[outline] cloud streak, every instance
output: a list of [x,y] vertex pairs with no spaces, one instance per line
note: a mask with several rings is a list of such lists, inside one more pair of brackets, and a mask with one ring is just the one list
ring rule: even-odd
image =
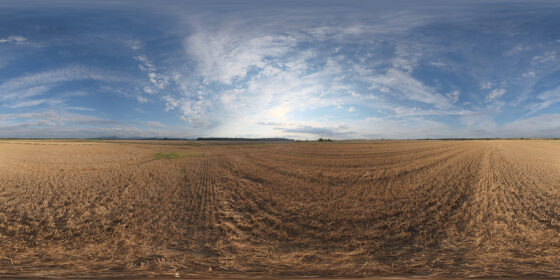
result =
[[93,80],[109,82],[119,82],[127,80],[120,75],[113,75],[97,69],[91,69],[81,66],[69,66],[64,68],[31,74],[19,77],[13,78],[1,84],[0,85],[0,93],[9,95],[14,91],[25,89],[38,88],[59,83],[80,80]]

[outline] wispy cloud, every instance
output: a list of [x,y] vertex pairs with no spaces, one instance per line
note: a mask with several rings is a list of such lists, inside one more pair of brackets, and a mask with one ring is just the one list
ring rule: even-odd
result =
[[144,55],[139,55],[134,58],[140,62],[138,66],[140,70],[147,73],[148,77],[154,88],[148,87],[144,87],[144,92],[151,94],[155,93],[155,90],[159,90],[164,89],[169,85],[170,79],[168,75],[158,72],[156,68],[152,62]]
[[63,108],[66,110],[81,111],[96,111],[95,109],[86,107],[76,106],[68,106]]
[[[195,85],[184,91],[184,95],[165,97],[166,109],[181,108],[182,118],[191,124],[208,125],[205,129],[222,133],[236,133],[231,129],[251,131],[252,127],[262,122],[271,123],[284,123],[297,120],[293,118],[293,114],[304,115],[309,111],[331,108],[349,113],[356,113],[357,104],[398,117],[429,117],[462,116],[474,113],[481,108],[472,107],[476,111],[460,108],[463,104],[471,104],[468,95],[464,95],[455,87],[448,89],[425,82],[421,75],[417,76],[415,71],[426,60],[444,71],[452,71],[456,66],[448,64],[444,59],[433,56],[436,52],[428,42],[418,42],[409,46],[401,42],[398,35],[380,32],[380,25],[364,23],[346,27],[324,26],[307,28],[303,26],[297,31],[276,33],[274,23],[263,26],[244,26],[243,21],[233,22],[226,26],[195,27],[196,32],[188,37],[185,43],[185,53],[197,63],[193,75],[200,75],[202,82],[192,81]],[[384,34],[376,37],[393,47],[394,55],[372,63],[373,54],[362,52],[345,45],[348,38],[353,38],[354,44],[371,44],[366,38],[373,34]],[[413,26],[429,22],[427,18],[420,18],[399,31],[404,32]],[[496,89],[486,100],[495,100],[505,93],[505,89]],[[496,85],[492,82],[481,82],[481,89],[491,89]],[[510,53],[528,51],[530,47],[516,46]],[[278,130],[283,133],[295,133],[291,127]],[[466,99],[459,105],[459,100],[462,96]],[[220,91],[213,90],[217,83]],[[326,127],[305,125],[305,127]]]
[[0,97],[0,101],[14,100],[15,99],[21,100],[26,98],[33,97],[39,95],[41,95],[49,91],[51,87],[50,86],[38,85],[40,86],[36,86],[22,89],[20,88],[15,88],[15,90],[11,91],[4,92]]
[[82,90],[78,90],[76,91],[72,91],[61,94],[61,96],[66,97],[84,96],[86,96],[90,94],[86,91]]
[[70,66],[68,67],[33,74],[29,74],[24,76],[13,78],[1,84],[0,85],[0,93],[5,94],[9,94],[14,91],[25,89],[38,88],[63,82],[66,82],[78,80],[94,80],[110,82],[118,82],[128,80],[121,75],[117,75],[93,68],[89,68],[81,66]]
[[26,74],[21,76],[12,78],[0,84],[0,105],[14,109],[44,105],[48,105],[52,106],[64,103],[66,99],[78,96],[83,96],[87,95],[87,91],[79,90],[58,94],[53,93],[58,87],[78,81],[92,80],[110,84],[115,83],[127,82],[130,80],[125,76],[116,74],[96,68],[91,68],[80,66],[69,66],[67,67],[30,74]]
[[456,103],[458,102],[460,94],[459,90],[455,90],[453,91],[446,94],[446,96],[452,101],[450,102]]
[[495,89],[490,92],[487,97],[487,99],[491,101],[499,98],[505,94],[506,92],[506,90],[501,88],[499,89]]
[[27,38],[20,36],[11,36],[4,38],[0,38],[0,44],[9,43],[13,44],[22,45],[30,44],[30,43]]
[[264,68],[269,62],[265,61],[267,57],[280,57],[287,53],[296,43],[296,39],[290,36],[265,34],[265,35],[246,33],[242,30],[236,30],[234,26],[217,32],[200,31],[190,36],[186,41],[187,53],[195,59],[198,66],[199,72],[205,80],[209,82],[216,81],[229,84],[236,78],[243,79],[251,68]]
[[33,100],[28,100],[14,103],[10,105],[7,107],[14,108],[31,107],[47,103],[51,105],[63,103],[63,100],[57,99],[35,99]]
[[136,97],[138,101],[138,102],[142,103],[146,103],[150,100],[142,96],[139,95],[137,96]]
[[142,49],[143,45],[141,41],[139,40],[125,40],[124,42],[126,46],[133,50],[137,50]]
[[490,89],[494,87],[494,83],[489,81],[485,82],[484,82],[480,84],[480,89]]
[[382,86],[390,89],[393,94],[397,94],[402,97],[411,100],[434,105],[439,108],[447,108],[451,106],[448,100],[433,89],[423,84],[422,82],[415,79],[408,74],[395,69],[390,69],[383,75],[371,77],[369,80],[375,85]]
[[179,106],[179,101],[174,98],[175,97],[169,96],[163,96],[162,98],[165,102],[165,111],[169,111]]
[[534,56],[532,59],[532,64],[542,64],[551,62],[556,60],[556,53],[555,51],[551,51],[543,54],[544,55]]
[[66,123],[69,124],[115,124],[115,121],[102,118],[95,116],[85,115],[70,113],[63,111],[48,110],[40,113],[28,113],[6,114],[0,114],[0,119],[5,120],[14,120],[29,119],[33,121],[47,121],[61,125]]
[[505,136],[514,137],[519,137],[519,135],[529,135],[533,137],[558,137],[560,130],[560,114],[546,114],[539,116],[516,120],[505,125],[501,129]]
[[560,102],[560,86],[557,87],[546,91],[545,91],[537,95],[537,99],[541,101],[539,102],[533,103],[528,105],[528,109],[529,109],[528,115],[530,115],[547,108],[551,106],[556,103]]
[[525,46],[521,44],[517,44],[517,45],[510,49],[505,52],[505,55],[510,56],[518,54],[522,52],[528,51],[532,49],[530,46]]

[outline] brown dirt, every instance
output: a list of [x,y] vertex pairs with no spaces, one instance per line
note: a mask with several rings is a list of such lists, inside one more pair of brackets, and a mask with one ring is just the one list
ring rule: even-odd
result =
[[[471,277],[560,277],[560,141],[530,140],[440,141],[369,141],[355,142],[259,144],[240,143],[212,143],[169,141],[49,141],[12,140],[0,142],[0,277],[202,277],[342,276],[349,277],[382,276]],[[154,159],[158,152],[173,152],[204,155],[172,159]]]

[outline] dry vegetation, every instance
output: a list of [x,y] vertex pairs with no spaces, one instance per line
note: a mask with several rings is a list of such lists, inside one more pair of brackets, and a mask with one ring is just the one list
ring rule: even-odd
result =
[[560,277],[560,142],[531,140],[449,141],[374,141],[362,142],[202,145],[198,142],[96,141],[20,141],[0,141],[0,275],[63,276],[82,275],[113,276],[170,275],[187,276],[193,273],[253,273],[279,275],[388,275]]

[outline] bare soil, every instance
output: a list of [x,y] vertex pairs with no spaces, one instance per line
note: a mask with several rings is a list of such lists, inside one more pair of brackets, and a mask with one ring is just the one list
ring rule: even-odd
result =
[[345,141],[330,143],[224,143],[177,141],[95,141],[1,140],[0,145],[0,277],[46,277],[139,278],[143,277],[218,278],[334,277],[491,277],[560,278],[560,141],[546,140],[416,141]]

